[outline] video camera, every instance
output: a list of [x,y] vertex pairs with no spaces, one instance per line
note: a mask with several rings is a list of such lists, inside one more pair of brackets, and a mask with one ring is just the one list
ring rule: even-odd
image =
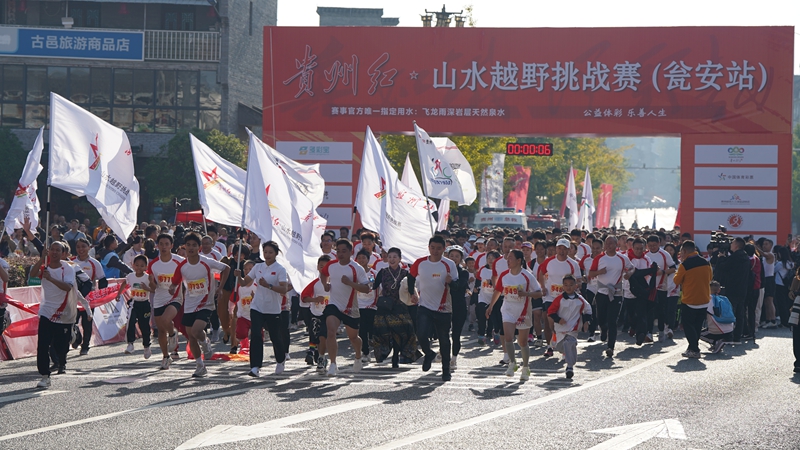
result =
[[711,239],[707,249],[711,250],[716,249],[716,252],[728,254],[730,251],[731,244],[735,238],[727,234],[727,230],[726,227],[720,225],[717,231],[711,231]]

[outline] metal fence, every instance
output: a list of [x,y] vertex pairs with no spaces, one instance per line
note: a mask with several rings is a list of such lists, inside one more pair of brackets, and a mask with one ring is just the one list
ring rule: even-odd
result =
[[145,30],[145,60],[191,61],[206,62],[218,62],[220,58],[220,44],[221,40],[219,32],[180,31],[166,30]]

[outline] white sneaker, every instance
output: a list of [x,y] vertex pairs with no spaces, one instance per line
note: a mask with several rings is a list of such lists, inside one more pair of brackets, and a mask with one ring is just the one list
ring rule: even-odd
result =
[[362,359],[355,359],[353,365],[353,371],[355,372],[359,372],[362,370],[363,366]]
[[192,377],[196,378],[200,378],[208,376],[207,375],[207,369],[205,365],[202,366],[197,368],[195,372],[193,373]]
[[248,375],[252,377],[257,378],[260,376],[260,369],[257,367],[253,367],[248,373]]
[[368,363],[369,363],[370,359],[368,352],[367,354],[362,353],[361,362],[365,364]]
[[144,359],[148,359],[151,357],[152,353],[150,347],[148,347],[144,349],[144,354],[143,352]]
[[508,354],[506,353],[505,352],[502,361],[505,364],[509,364],[510,358]]
[[172,360],[170,357],[166,357],[162,359],[162,362],[160,366],[160,370],[168,370],[170,367]]
[[216,343],[219,342],[220,338],[220,330],[212,330],[210,336],[210,340],[212,343]]
[[206,340],[201,343],[200,344],[205,360],[211,360],[211,359],[213,355],[213,350],[212,350],[210,341],[207,337]]
[[521,373],[520,377],[520,381],[528,381],[530,377],[530,368],[528,367],[523,367]]
[[177,351],[178,345],[178,336],[177,332],[173,335],[175,336],[168,337],[168,349],[173,349],[171,350]]
[[298,330],[298,325],[296,324],[290,324],[289,329],[292,333],[293,332]]
[[673,339],[674,334],[673,330],[668,327],[666,328],[665,329],[666,335],[668,339]]
[[457,355],[455,355],[451,357],[450,364],[450,371],[453,371],[457,370]]
[[506,376],[512,377],[514,374],[518,369],[516,363],[510,363],[506,372]]
[[435,362],[440,363],[442,361],[442,357],[441,352],[436,353]]
[[285,361],[287,361],[291,359],[291,357],[289,353],[287,351],[285,354]]
[[666,333],[666,329],[663,331],[659,332],[659,342],[665,341],[666,339],[667,334]]
[[132,354],[134,350],[134,346],[133,343],[128,343],[126,348],[124,352],[124,354]]
[[50,387],[51,385],[51,381],[49,376],[43,376],[41,380],[37,383],[36,387],[39,388],[46,389]]
[[283,363],[278,363],[275,368],[275,372],[273,372],[277,375],[279,375],[283,373],[285,368],[285,364]]
[[335,363],[330,363],[330,364],[329,368],[327,372],[327,376],[332,377],[337,375],[337,364]]

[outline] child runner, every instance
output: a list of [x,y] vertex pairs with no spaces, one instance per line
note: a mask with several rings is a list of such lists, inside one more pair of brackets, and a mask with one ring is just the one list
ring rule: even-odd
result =
[[158,257],[150,262],[147,270],[151,278],[151,288],[153,292],[153,313],[158,331],[158,340],[162,353],[161,370],[168,370],[172,361],[178,359],[178,326],[180,322],[177,318],[182,309],[183,299],[183,289],[178,289],[170,294],[170,288],[177,268],[185,259],[171,252],[173,245],[173,237],[165,232],[157,236]]
[[[320,282],[320,278],[316,278],[304,289],[301,295],[301,302],[309,305],[309,309],[311,316],[309,324],[309,349],[307,354],[306,361],[308,362],[310,354],[312,363],[317,363],[317,373],[324,374],[327,364],[327,356],[325,358],[327,329],[323,314],[325,309],[328,305],[329,299],[329,294],[325,289],[324,285]],[[318,260],[317,268],[320,273],[332,259],[329,255],[323,254]]]
[[479,290],[478,303],[476,309],[476,313],[478,325],[478,345],[487,345],[491,342],[492,330],[492,322],[486,318],[486,310],[491,302],[494,291],[491,274],[492,270],[491,268],[495,259],[499,258],[499,252],[495,251],[490,251],[485,257],[486,265],[480,268],[476,273],[477,284],[479,282]]
[[592,315],[592,309],[588,302],[576,292],[578,284],[575,277],[571,274],[567,274],[562,279],[563,293],[554,299],[548,310],[548,315],[554,322],[554,331],[557,350],[563,354],[567,365],[566,372],[566,378],[571,379],[574,373],[573,369],[577,359],[577,336],[579,331],[581,320],[583,320],[583,330],[587,332]]
[[[250,306],[254,297],[257,286],[253,283],[246,285],[239,283],[237,288],[236,297],[236,323],[234,329],[235,331],[232,340],[231,354],[235,354],[239,352],[239,346],[241,342],[247,339],[251,328],[251,321]],[[248,274],[256,264],[251,261],[247,261],[243,266],[243,271]]]
[[148,360],[151,355],[150,342],[151,335],[150,324],[151,307],[150,295],[154,290],[152,286],[152,275],[147,274],[148,261],[147,257],[141,254],[134,257],[133,262],[134,272],[128,274],[121,284],[116,296],[117,302],[126,288],[130,286],[130,300],[128,301],[130,318],[127,327],[127,344],[124,354],[132,354],[134,350],[134,344],[136,337],[136,324],[138,323],[141,332],[144,349],[144,358]]

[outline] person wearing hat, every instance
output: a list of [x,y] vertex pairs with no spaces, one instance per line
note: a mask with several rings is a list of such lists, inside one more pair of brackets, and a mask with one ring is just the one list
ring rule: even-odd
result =
[[[568,257],[568,252],[571,244],[569,239],[561,238],[556,242],[556,252],[555,256],[548,258],[544,263],[539,266],[537,277],[542,288],[543,296],[542,306],[534,304],[534,309],[538,306],[547,311],[551,303],[563,292],[562,283],[563,277],[569,274],[576,278],[581,276],[580,269],[577,262]],[[544,355],[546,357],[553,356],[552,340],[554,323],[552,318],[548,317],[545,321],[545,328],[544,332],[547,345]]]
[[478,238],[472,243],[471,250],[468,255],[476,259],[476,265],[477,263],[477,259],[478,255],[485,253],[485,239],[481,238]]

